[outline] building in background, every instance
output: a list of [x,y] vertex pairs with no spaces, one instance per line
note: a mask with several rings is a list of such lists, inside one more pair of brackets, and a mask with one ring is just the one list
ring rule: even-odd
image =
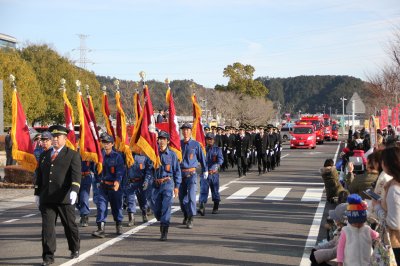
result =
[[17,39],[11,36],[4,34],[0,33],[0,49],[7,48],[11,48],[16,49]]

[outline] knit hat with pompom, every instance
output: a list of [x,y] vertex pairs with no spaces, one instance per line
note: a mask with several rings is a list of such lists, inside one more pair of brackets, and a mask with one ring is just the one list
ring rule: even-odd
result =
[[357,194],[352,194],[348,196],[347,201],[348,203],[347,208],[346,215],[348,218],[348,223],[352,224],[355,223],[365,223],[367,218],[367,210],[368,206],[366,202],[362,200],[362,198]]

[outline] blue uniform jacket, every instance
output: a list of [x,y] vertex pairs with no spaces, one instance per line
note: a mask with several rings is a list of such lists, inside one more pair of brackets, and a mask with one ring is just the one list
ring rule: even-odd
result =
[[224,160],[221,148],[216,146],[210,146],[212,147],[207,146],[206,148],[206,152],[207,164],[208,170],[212,170],[213,171],[217,170],[219,166],[223,164]]
[[151,160],[145,155],[138,154],[132,153],[132,154],[134,158],[134,164],[129,168],[128,169],[128,178],[140,178],[144,179],[144,181],[148,182],[152,176],[153,170],[153,165]]
[[197,168],[199,163],[201,164],[202,168],[202,172],[203,172],[207,171],[206,160],[205,155],[201,147],[200,143],[194,140],[190,139],[186,144],[182,139],[181,141],[182,155],[181,169],[193,168]]
[[100,180],[107,181],[118,181],[121,183],[125,171],[124,167],[125,167],[123,159],[120,153],[116,152],[117,151],[112,150],[110,154],[106,155],[105,151],[102,152],[103,156],[103,170],[99,176]]
[[81,165],[81,169],[82,173],[89,172],[95,173],[96,171],[94,162],[86,161],[82,161]]
[[159,179],[168,176],[173,177],[175,185],[173,186],[178,189],[182,181],[181,170],[178,159],[175,153],[168,148],[163,152],[159,151],[160,155],[161,165],[156,171],[156,174],[155,178]]

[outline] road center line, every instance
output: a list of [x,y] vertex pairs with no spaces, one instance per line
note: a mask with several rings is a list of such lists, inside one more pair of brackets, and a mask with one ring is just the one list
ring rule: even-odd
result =
[[280,184],[297,185],[314,185],[323,186],[324,184],[325,183],[319,182],[312,182],[314,183],[308,182],[294,182],[276,181],[243,181],[239,180],[241,181],[235,181],[232,183],[247,184]]
[[[316,244],[319,232],[326,203],[326,201],[325,200],[321,200],[316,211],[309,233],[305,246],[302,258],[300,263],[299,266],[309,266],[311,263],[309,259],[309,257],[311,252],[311,248],[313,248]],[[341,142],[340,140],[334,158],[334,163],[336,163],[337,158]]]
[[37,215],[35,214],[30,214],[22,216],[22,218],[26,218],[31,217]]
[[5,221],[2,223],[11,223],[19,220],[21,219],[13,219]]
[[[103,250],[128,237],[136,233],[157,222],[158,221],[154,218],[152,219],[146,223],[138,226],[114,238],[109,240],[106,242],[87,251],[79,256],[78,258],[70,260],[60,265],[61,266],[68,266],[73,265],[84,260],[89,257],[96,254]],[[237,180],[239,180],[239,178],[236,179],[231,181],[226,184],[225,184],[220,187],[220,191],[225,190],[229,185]],[[180,208],[179,206],[173,206],[171,211],[171,215],[177,211],[181,209]]]

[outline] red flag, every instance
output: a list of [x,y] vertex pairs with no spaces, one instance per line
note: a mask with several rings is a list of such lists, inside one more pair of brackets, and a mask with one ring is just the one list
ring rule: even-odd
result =
[[160,161],[157,143],[157,139],[155,129],[155,121],[153,112],[153,108],[150,96],[147,85],[145,85],[143,93],[144,93],[144,106],[142,114],[142,118],[140,121],[139,128],[138,132],[140,132],[140,136],[138,140],[137,144],[141,149],[149,158],[153,162],[154,168],[158,168],[160,165]]
[[397,128],[397,127],[399,123],[398,119],[399,111],[398,107],[394,107],[392,110],[392,114],[391,121],[393,127],[396,128]]
[[115,143],[117,149],[125,154],[126,158],[126,163],[128,167],[132,166],[134,162],[133,156],[128,144],[129,144],[128,140],[126,136],[127,132],[126,123],[126,119],[120,100],[120,93],[118,90],[115,96],[116,102],[117,112],[116,119],[117,117],[116,135],[116,139]]
[[69,131],[67,135],[67,139],[66,144],[67,147],[73,150],[76,150],[76,140],[74,128],[74,124],[73,109],[71,104],[68,99],[66,92],[66,89],[64,89],[63,92],[64,105],[64,109],[65,123],[66,127]]
[[139,133],[140,126],[142,118],[142,110],[139,99],[139,94],[137,90],[133,96],[133,100],[135,117],[135,123],[132,135],[130,142],[130,147],[134,153],[140,153],[141,150],[137,143],[140,136]]
[[[99,162],[101,162],[102,164],[103,161],[101,149],[99,134],[97,126],[97,122],[96,121],[94,109],[92,101],[92,97],[88,94],[87,96],[88,106],[88,111],[91,119],[93,123],[97,139],[96,139],[98,144],[100,148],[100,153],[98,154]],[[99,173],[102,171],[98,171]],[[99,168],[99,166],[96,167]]]
[[107,130],[107,134],[113,137],[115,141],[115,133],[114,128],[112,124],[111,118],[108,101],[107,93],[105,92],[103,93],[102,102],[102,111],[106,126]]
[[97,130],[95,129],[95,125],[92,120],[91,116],[85,105],[81,92],[77,92],[77,102],[79,118],[80,126],[80,134],[79,147],[80,147],[79,151],[81,155],[83,161],[91,161],[97,164],[97,172],[100,173],[102,172],[102,163],[103,161],[101,149],[99,141],[97,134]]
[[169,107],[169,117],[168,121],[169,125],[170,143],[170,149],[174,151],[176,154],[180,163],[182,160],[182,153],[181,148],[179,131],[179,127],[176,115],[176,109],[175,111],[174,101],[170,87],[168,87],[168,89],[166,93],[166,100],[167,104]]
[[201,108],[197,102],[197,99],[194,93],[192,97],[193,109],[193,121],[192,134],[192,138],[200,143],[201,146],[204,153],[205,154],[206,154],[205,147],[205,137],[202,124],[201,121],[201,115],[202,111]]
[[25,169],[29,171],[34,172],[37,166],[37,162],[35,157],[33,153],[33,146],[30,137],[25,114],[21,104],[15,88],[12,97],[12,121],[11,136],[13,145],[12,146],[12,155],[15,160]]

